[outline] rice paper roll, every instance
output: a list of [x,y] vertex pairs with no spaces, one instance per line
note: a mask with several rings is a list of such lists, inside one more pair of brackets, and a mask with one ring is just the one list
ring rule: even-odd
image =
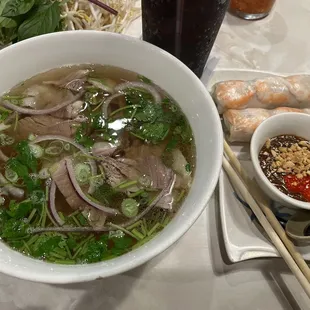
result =
[[259,125],[266,119],[274,115],[280,114],[288,112],[294,112],[301,113],[310,114],[310,109],[298,109],[286,107],[282,107],[275,109],[271,110],[255,108],[251,108],[242,110],[236,110],[234,109],[228,110],[223,114],[224,130],[230,142],[249,142],[254,132]]
[[304,108],[310,108],[310,75],[296,75],[283,78],[285,77],[273,76],[249,81],[233,80],[220,82],[214,85],[212,95],[217,106],[220,114],[224,113],[227,109],[234,109],[238,110],[251,108],[274,109],[280,107],[290,107],[299,109]]

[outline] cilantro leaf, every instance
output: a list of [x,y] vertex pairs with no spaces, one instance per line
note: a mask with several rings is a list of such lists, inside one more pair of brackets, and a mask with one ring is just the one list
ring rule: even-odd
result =
[[58,247],[63,238],[60,236],[56,236],[49,234],[42,234],[38,240],[34,245],[32,248],[33,255],[36,257],[41,257],[46,256],[56,248]]
[[112,254],[117,255],[121,255],[127,252],[133,244],[133,242],[132,238],[129,237],[125,235],[121,237],[112,237],[111,240],[112,240],[114,245],[111,250]]
[[78,129],[76,130],[75,137],[75,141],[80,144],[87,148],[89,148],[93,146],[94,144],[94,140],[88,136],[87,129],[88,131],[87,125],[86,123],[82,123]]
[[10,216],[11,217],[16,219],[20,219],[24,218],[29,215],[29,214],[33,208],[33,206],[30,200],[26,200],[22,202],[18,203],[17,203],[13,200],[11,200],[9,205],[9,209],[7,212]]
[[2,230],[2,237],[5,238],[16,238],[25,236],[27,234],[27,230],[29,227],[29,226],[25,221],[21,220],[17,220],[13,218],[12,218],[3,223]]
[[160,142],[164,140],[168,134],[170,129],[170,125],[165,123],[143,123],[138,129],[134,130],[134,133],[139,137],[145,140],[155,144]]
[[83,253],[79,259],[79,261],[82,263],[94,263],[99,261],[103,259],[104,254],[107,254],[107,242],[104,241],[106,240],[100,240],[102,239],[96,241],[92,241],[88,243],[84,254]]
[[38,162],[30,148],[28,142],[24,140],[24,141],[19,142],[16,147],[17,153],[18,151],[17,160],[18,160],[27,167],[33,172],[36,172],[37,170]]

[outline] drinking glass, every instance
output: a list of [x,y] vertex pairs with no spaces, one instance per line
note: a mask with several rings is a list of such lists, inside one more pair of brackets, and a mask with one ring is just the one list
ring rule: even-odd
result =
[[144,40],[164,49],[178,58],[184,63],[200,78],[202,74],[206,63],[228,7],[229,0],[142,0],[142,10],[143,40]]

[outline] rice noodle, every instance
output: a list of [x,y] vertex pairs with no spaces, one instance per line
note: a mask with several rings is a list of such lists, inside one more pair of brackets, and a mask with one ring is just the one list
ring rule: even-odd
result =
[[59,226],[63,226],[65,223],[59,216],[55,206],[55,201],[56,189],[56,185],[54,181],[52,181],[49,194],[49,204],[52,215],[55,220]]
[[[35,139],[32,143],[38,143],[50,140],[58,140],[66,142],[72,145],[78,149],[84,154],[88,156],[90,155],[88,151],[82,146],[74,141],[73,139],[62,136],[56,135],[46,135],[44,136],[40,136]],[[88,162],[89,162],[91,168],[91,172],[92,176],[98,175],[97,174],[97,167],[96,162],[92,159],[88,158]],[[95,191],[95,188],[94,183],[93,185],[91,181],[89,188],[88,193],[91,194]]]
[[0,105],[6,108],[17,112],[22,114],[35,115],[43,115],[52,113],[57,111],[73,103],[82,97],[83,93],[84,92],[81,92],[69,100],[66,101],[60,104],[56,105],[51,108],[45,109],[32,109],[20,107],[11,103],[7,101],[4,101],[0,103]]
[[150,93],[153,96],[155,103],[160,104],[161,102],[161,97],[157,90],[152,86],[148,84],[141,82],[128,82],[117,85],[115,88],[115,91],[120,92],[125,92],[123,91],[129,88],[138,88],[143,89]]
[[65,158],[66,165],[70,180],[77,193],[80,197],[81,198],[90,205],[101,211],[103,211],[105,213],[115,215],[119,214],[119,211],[115,209],[101,205],[95,202],[94,202],[85,195],[77,182],[74,170],[71,159],[67,158]]

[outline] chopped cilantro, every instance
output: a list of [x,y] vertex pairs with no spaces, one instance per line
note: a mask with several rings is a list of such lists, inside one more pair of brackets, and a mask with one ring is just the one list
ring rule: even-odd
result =
[[16,158],[19,161],[24,165],[29,168],[32,172],[36,172],[37,170],[38,163],[36,158],[31,150],[27,141],[22,141],[18,143],[16,147],[16,152],[17,150],[18,154]]
[[88,136],[87,132],[88,128],[86,123],[82,123],[78,128],[76,131],[75,136],[75,141],[80,144],[87,148],[89,148],[93,146],[94,142],[94,140]]
[[62,237],[49,234],[45,233],[47,234],[44,234],[40,235],[40,237],[35,243],[32,248],[33,254],[36,257],[41,257],[46,256],[56,248],[58,247],[60,242],[62,241]]
[[8,220],[2,225],[2,237],[5,238],[15,238],[22,237],[26,235],[27,235],[27,230],[29,227],[29,226],[25,221],[21,220],[17,220],[13,218]]
[[13,218],[16,219],[21,219],[27,217],[30,213],[33,208],[33,205],[31,201],[30,200],[26,200],[22,202],[18,203],[13,200],[11,200],[9,205],[9,209],[7,211],[8,215]]
[[107,253],[107,242],[104,240],[100,239],[100,240],[91,241],[87,244],[85,249],[84,252],[79,258],[80,263],[93,263],[101,261],[105,253],[106,255]]

